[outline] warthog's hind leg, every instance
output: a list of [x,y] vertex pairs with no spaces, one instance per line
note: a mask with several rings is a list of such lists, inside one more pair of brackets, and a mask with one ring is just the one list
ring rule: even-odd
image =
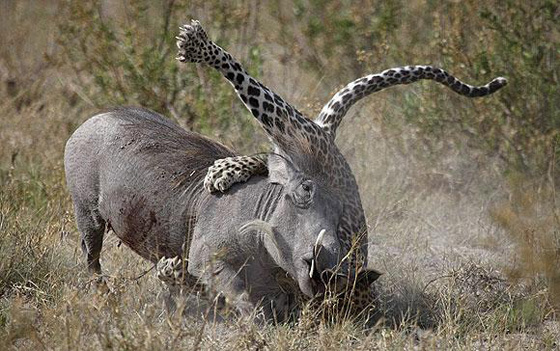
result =
[[88,271],[97,275],[101,275],[100,254],[102,247],[103,239],[106,228],[106,223],[95,206],[85,206],[76,201],[75,202],[75,211],[77,226],[81,235],[81,248],[86,257]]

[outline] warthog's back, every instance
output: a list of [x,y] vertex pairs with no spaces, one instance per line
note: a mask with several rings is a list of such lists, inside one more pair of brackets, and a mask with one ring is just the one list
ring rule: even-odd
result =
[[98,225],[100,221],[114,230],[116,235],[135,251],[145,258],[154,261],[159,257],[180,255],[183,243],[193,229],[199,205],[207,197],[201,185],[207,169],[216,159],[232,156],[233,152],[222,145],[198,134],[186,131],[162,116],[148,110],[137,108],[122,108],[92,117],[76,130],[66,145],[65,156],[65,167],[68,186],[73,199],[80,230]]

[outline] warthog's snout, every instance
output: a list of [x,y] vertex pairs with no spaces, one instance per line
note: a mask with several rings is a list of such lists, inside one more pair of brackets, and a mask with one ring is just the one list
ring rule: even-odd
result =
[[[281,233],[273,227],[267,222],[260,220],[253,220],[243,225],[238,231],[243,234],[251,230],[262,231],[265,235],[265,246],[269,253],[279,266],[285,269],[297,282],[301,291],[307,296],[312,297],[325,292],[327,285],[331,287],[333,278],[340,278],[344,276],[339,273],[340,269],[340,245],[334,230],[328,232],[324,229],[320,230],[319,234],[316,236],[313,244],[305,243],[306,239],[300,244],[307,249],[298,249],[297,243],[293,243],[295,247],[290,248],[281,246]],[[301,239],[306,237],[305,235],[295,236]],[[291,255],[287,252],[294,250]]]
[[298,272],[298,279],[301,291],[311,297],[324,293],[330,282],[337,276],[342,274],[338,273],[340,254],[340,248],[337,240],[325,240],[326,229],[322,229],[318,235],[315,243],[310,249],[301,259],[301,263]]

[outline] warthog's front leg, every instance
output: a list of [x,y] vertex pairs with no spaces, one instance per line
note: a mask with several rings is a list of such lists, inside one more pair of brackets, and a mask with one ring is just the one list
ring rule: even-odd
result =
[[173,258],[162,257],[158,262],[156,266],[156,276],[167,285],[169,292],[164,298],[165,307],[168,313],[171,314],[175,312],[176,306],[175,297],[181,294],[182,286],[185,285],[185,273],[186,267],[183,266],[183,260],[177,256]]
[[169,294],[164,299],[166,309],[169,313],[173,313],[176,309],[176,305],[175,298],[185,293],[204,292],[204,288],[195,277],[186,272],[187,262],[178,256],[172,258],[162,257],[158,262],[156,266],[156,276],[169,287]]
[[212,269],[212,273],[206,275],[206,283],[204,287],[197,281],[195,277],[186,272],[186,262],[177,256],[173,258],[162,257],[156,266],[156,271],[157,277],[169,287],[170,293],[165,299],[166,309],[172,314],[176,308],[175,297],[183,293],[194,291],[200,292],[201,290],[207,292],[206,297],[213,297],[218,300],[222,295],[226,298],[226,302],[234,306],[242,317],[247,317],[252,315],[255,311],[255,305],[249,301],[249,294],[246,290],[245,283],[239,276],[238,272],[224,265],[216,264],[219,268]]

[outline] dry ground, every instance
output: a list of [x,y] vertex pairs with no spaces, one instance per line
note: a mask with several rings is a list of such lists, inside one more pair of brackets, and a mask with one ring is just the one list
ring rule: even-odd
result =
[[[524,273],[519,267],[539,268],[539,258],[548,255],[542,233],[558,231],[550,196],[555,189],[505,175],[502,161],[481,151],[442,139],[436,143],[437,153],[421,156],[431,152],[402,121],[397,128],[389,127],[380,111],[401,109],[388,98],[402,90],[383,93],[358,105],[347,118],[337,139],[357,175],[369,224],[371,266],[385,273],[375,286],[379,290],[378,323],[365,327],[355,322],[320,323],[310,314],[292,325],[260,326],[232,319],[216,323],[195,313],[170,318],[162,314],[161,285],[150,270],[150,264],[137,257],[111,234],[105,239],[102,263],[112,292],[98,291],[85,272],[69,196],[65,187],[62,158],[65,141],[79,124],[98,110],[70,77],[69,69],[45,63],[45,53],[56,53],[57,1],[41,7],[30,2],[0,3],[0,199],[0,349],[94,350],[235,349],[300,350],[447,349],[560,349],[560,327],[553,310],[555,286],[549,282],[557,276],[543,268],[536,275]],[[280,49],[270,46],[263,54],[262,80],[309,112],[336,87],[320,88],[323,77],[302,69],[287,68],[281,61],[272,59]],[[542,241],[536,249],[524,247],[523,234]],[[230,143],[252,151],[249,144],[231,138]],[[261,145],[262,137],[251,146]]]

